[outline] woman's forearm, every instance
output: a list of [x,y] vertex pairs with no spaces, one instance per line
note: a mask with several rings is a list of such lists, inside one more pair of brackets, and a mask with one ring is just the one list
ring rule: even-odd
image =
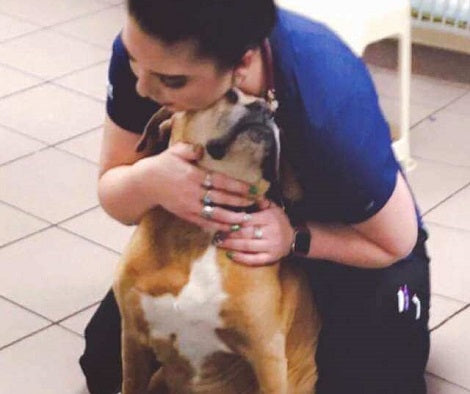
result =
[[309,228],[312,236],[309,253],[310,258],[330,260],[347,265],[363,268],[383,268],[392,264],[405,256],[401,256],[396,254],[391,253],[367,238],[351,226],[338,224],[308,223]]
[[146,212],[147,212],[157,204],[148,197],[148,189],[143,183],[144,176],[141,175],[142,165],[138,162],[131,165],[124,165],[112,168],[106,172],[100,177],[98,185],[98,193],[100,202],[104,210],[112,217],[122,223],[128,225],[137,224]]

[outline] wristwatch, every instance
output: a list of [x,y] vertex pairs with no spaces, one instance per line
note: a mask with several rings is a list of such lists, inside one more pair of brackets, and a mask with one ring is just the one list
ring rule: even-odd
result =
[[311,233],[306,225],[302,225],[294,227],[294,236],[293,241],[291,245],[291,254],[298,256],[302,256],[304,257],[308,255],[310,249],[311,239]]

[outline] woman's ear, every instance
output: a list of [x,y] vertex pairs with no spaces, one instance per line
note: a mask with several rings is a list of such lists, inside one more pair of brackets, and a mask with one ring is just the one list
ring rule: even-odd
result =
[[244,54],[238,65],[234,68],[233,81],[233,85],[238,88],[244,81],[247,77],[255,56],[255,49],[248,49]]

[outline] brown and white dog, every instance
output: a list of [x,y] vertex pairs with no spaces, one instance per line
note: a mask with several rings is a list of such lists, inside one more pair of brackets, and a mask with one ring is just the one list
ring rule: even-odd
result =
[[[143,217],[123,255],[113,287],[122,317],[123,379],[123,394],[166,393],[202,393],[225,394],[256,393],[313,393],[317,375],[314,357],[319,329],[319,321],[308,284],[301,271],[292,264],[281,262],[268,266],[252,268],[235,263],[226,256],[226,252],[210,243],[214,234],[182,220],[158,206]],[[160,134],[171,128],[170,144],[180,141],[204,146],[206,152],[197,165],[209,171],[216,171],[258,186],[263,195],[270,186],[265,174],[274,167],[277,129],[264,101],[233,90],[208,109],[196,112],[180,112],[172,115],[163,110],[156,114],[148,124],[140,146],[151,152]],[[154,375],[155,358],[163,365]]]

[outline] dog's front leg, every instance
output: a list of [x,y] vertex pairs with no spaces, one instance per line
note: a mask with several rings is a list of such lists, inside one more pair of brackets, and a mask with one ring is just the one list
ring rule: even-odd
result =
[[140,344],[138,340],[123,327],[122,336],[122,349],[123,371],[123,375],[122,394],[147,394],[147,388],[153,373],[152,366],[154,355],[149,349]]
[[254,370],[258,381],[260,393],[265,394],[288,394],[288,366],[285,349],[286,339],[284,335],[280,332],[275,334],[270,338],[264,338],[248,350],[247,357]]

